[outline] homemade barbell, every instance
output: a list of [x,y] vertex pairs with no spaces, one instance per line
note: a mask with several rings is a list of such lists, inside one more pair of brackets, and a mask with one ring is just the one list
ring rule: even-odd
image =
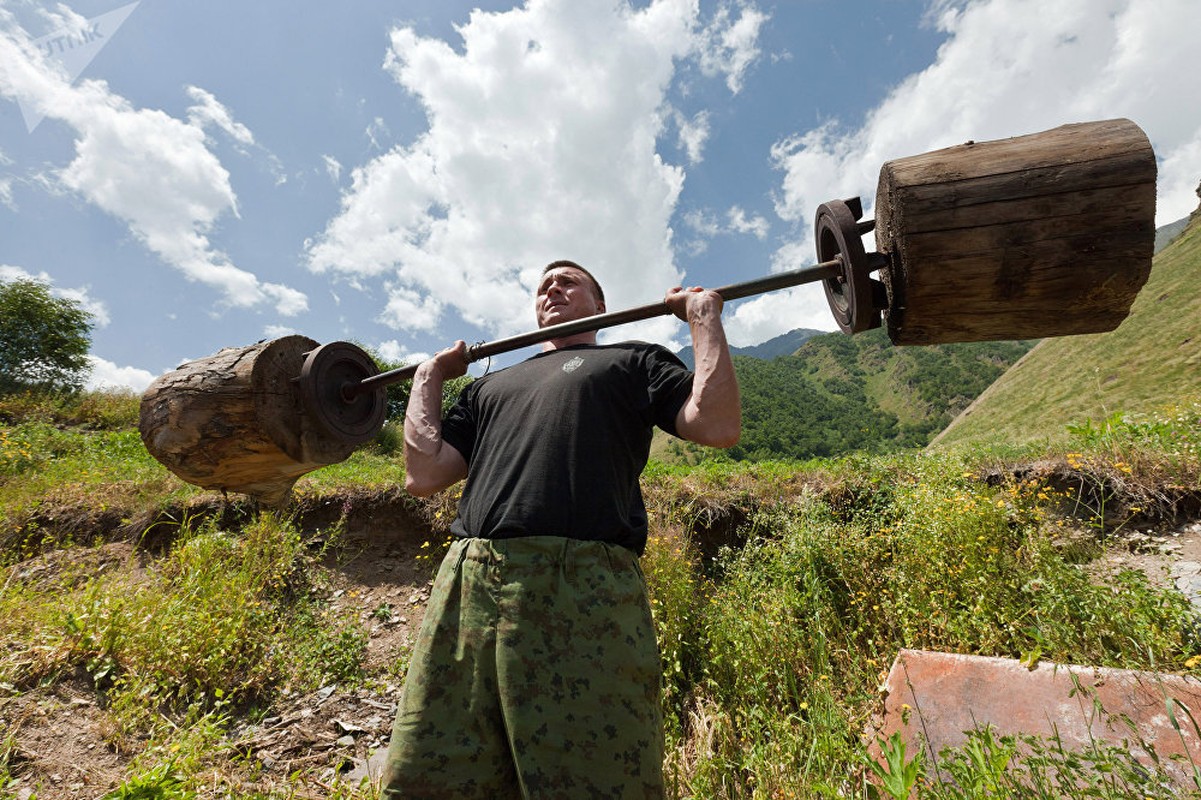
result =
[[[884,164],[877,187],[875,220],[865,220],[859,198],[826,202],[818,208],[815,221],[818,264],[717,289],[727,301],[812,282],[822,282],[834,318],[842,332],[856,333],[886,324],[891,341],[899,345],[1038,338],[1108,331],[1120,324],[1149,274],[1154,243],[1155,157],[1146,135],[1128,119],[1070,125],[1013,139],[961,145]],[[268,504],[283,504],[300,475],[342,460],[381,429],[386,415],[386,386],[412,377],[416,366],[381,373],[367,352],[348,342],[321,344],[302,336],[291,336],[242,348],[230,348],[186,364],[154,381],[143,396],[139,428],[146,448],[180,478],[197,486],[246,493]],[[672,313],[661,302],[552,326],[467,348],[469,362],[557,338]],[[867,252],[860,237],[875,229],[876,252]]]

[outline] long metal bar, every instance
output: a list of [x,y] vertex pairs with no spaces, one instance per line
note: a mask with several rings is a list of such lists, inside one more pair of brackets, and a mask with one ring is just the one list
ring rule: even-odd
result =
[[[467,347],[466,355],[469,363],[498,354],[512,351],[554,339],[665,315],[672,313],[665,303],[661,301],[625,310],[598,315],[550,326],[510,337]],[[716,290],[726,302],[784,288],[840,277],[843,273],[843,265],[840,257],[819,264],[722,287]],[[342,395],[348,400],[368,391],[412,378],[419,365],[412,365],[374,375],[359,382],[342,387]]]

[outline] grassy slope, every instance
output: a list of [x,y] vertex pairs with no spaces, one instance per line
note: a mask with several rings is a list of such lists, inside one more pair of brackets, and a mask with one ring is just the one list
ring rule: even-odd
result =
[[1063,440],[1067,425],[1090,420],[1100,422],[1115,413],[1145,413],[1201,396],[1201,257],[1201,216],[1195,217],[1187,230],[1155,258],[1150,278],[1135,301],[1130,316],[1114,332],[1044,340],[977,399],[935,441],[935,445],[996,441],[1014,443]]

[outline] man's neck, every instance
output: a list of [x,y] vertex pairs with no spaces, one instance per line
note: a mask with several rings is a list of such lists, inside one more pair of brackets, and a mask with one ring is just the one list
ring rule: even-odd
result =
[[576,345],[596,345],[596,331],[588,331],[576,335],[548,340],[542,344],[542,351],[546,352]]

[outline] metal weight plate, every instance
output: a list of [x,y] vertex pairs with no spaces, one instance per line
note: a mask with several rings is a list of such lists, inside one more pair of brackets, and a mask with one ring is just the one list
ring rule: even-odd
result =
[[842,274],[823,282],[828,303],[839,327],[845,333],[855,333],[881,326],[882,322],[875,281],[869,276],[873,266],[878,267],[867,255],[860,237],[865,227],[857,221],[862,212],[858,197],[850,201],[838,200],[830,201],[819,206],[815,221],[817,258],[820,264],[837,258],[842,264]]
[[357,445],[373,439],[382,427],[386,416],[386,390],[382,386],[352,396],[343,390],[379,373],[376,363],[365,351],[353,344],[339,341],[325,344],[307,353],[298,381],[298,385],[306,413],[324,432],[350,445]]

